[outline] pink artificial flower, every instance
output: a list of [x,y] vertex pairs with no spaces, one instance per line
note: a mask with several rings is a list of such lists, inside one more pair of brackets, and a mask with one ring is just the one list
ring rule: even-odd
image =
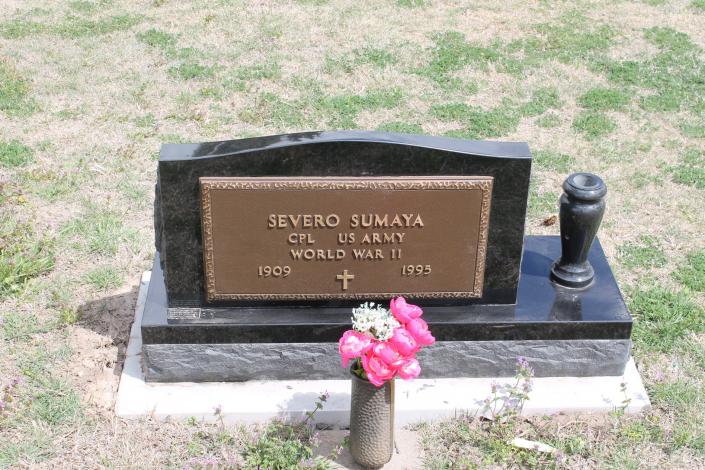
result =
[[385,381],[393,378],[396,372],[396,370],[384,362],[380,357],[376,356],[372,350],[369,350],[361,356],[362,364],[368,379],[371,383],[378,387],[380,387]]
[[419,306],[407,304],[405,298],[400,296],[391,300],[390,303],[390,308],[394,316],[400,323],[405,324],[412,320],[421,316],[423,312]]
[[371,350],[373,354],[381,359],[388,365],[393,368],[396,369],[404,363],[405,357],[400,354],[392,343],[386,342],[377,342]]
[[343,335],[339,341],[339,351],[341,355],[343,367],[347,367],[348,361],[355,358],[359,357],[370,348],[372,347],[372,338],[362,333],[352,330],[348,330]]
[[402,365],[398,368],[397,373],[402,379],[406,380],[410,380],[418,377],[421,371],[420,365],[418,361],[413,357],[408,357]]
[[388,341],[392,344],[399,353],[404,356],[412,356],[419,348],[416,341],[409,331],[408,331],[403,327],[399,327],[394,329],[392,336]]
[[415,341],[421,346],[427,346],[432,344],[435,342],[435,338],[431,334],[425,321],[419,318],[417,318],[406,324],[406,328],[410,334],[414,337]]

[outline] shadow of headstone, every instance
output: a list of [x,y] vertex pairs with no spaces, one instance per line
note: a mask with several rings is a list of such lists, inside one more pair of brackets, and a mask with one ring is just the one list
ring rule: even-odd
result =
[[123,292],[116,293],[84,303],[78,308],[79,320],[75,325],[80,328],[85,328],[102,336],[110,338],[112,344],[116,346],[118,351],[113,374],[119,376],[122,370],[131,327],[134,321],[135,309],[139,288],[139,284],[128,288]]

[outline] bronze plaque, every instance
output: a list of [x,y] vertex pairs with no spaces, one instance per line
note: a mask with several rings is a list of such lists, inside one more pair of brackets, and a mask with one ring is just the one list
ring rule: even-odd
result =
[[388,298],[395,295],[405,295],[415,298],[477,298],[482,296],[492,185],[492,177],[458,177],[301,178],[200,177],[206,294],[209,301],[230,300],[291,300]]

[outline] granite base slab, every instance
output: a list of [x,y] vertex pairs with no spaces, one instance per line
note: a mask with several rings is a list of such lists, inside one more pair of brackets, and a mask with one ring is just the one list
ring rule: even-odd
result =
[[[474,377],[506,377],[514,375],[516,358],[522,355],[529,360],[539,377],[582,376],[621,376],[629,357],[632,321],[600,244],[596,241],[589,255],[596,274],[594,285],[584,289],[563,288],[552,283],[549,274],[551,264],[560,254],[560,237],[526,237],[517,305],[458,305],[426,307],[424,316],[437,340],[435,346],[422,350],[419,355],[425,378]],[[164,278],[157,253],[148,292],[141,328],[145,377],[149,381],[203,381],[292,380],[305,376],[314,379],[333,379],[345,377],[345,372],[340,366],[336,343],[344,331],[350,328],[350,307],[298,307],[240,308],[203,306],[197,309],[198,317],[190,318],[169,316],[174,309],[167,302]]]
[[[631,337],[632,321],[599,241],[594,242],[589,258],[595,272],[595,282],[586,289],[573,289],[560,287],[550,281],[550,265],[561,255],[560,238],[556,236],[530,236],[525,238],[517,305],[478,304],[474,303],[440,306],[424,305],[424,317],[438,341],[490,341],[627,340]],[[230,307],[205,304],[195,307],[177,306],[169,303],[159,253],[156,253],[142,327],[144,344],[335,343],[350,326],[351,306],[309,306]]]
[[[294,380],[304,377],[311,379],[345,379],[347,372],[341,365],[336,343],[263,343],[237,344],[152,344],[143,346],[144,369],[147,381],[164,382],[201,381]],[[515,374],[517,356],[526,357],[538,377],[572,376],[577,377],[622,375],[630,353],[630,340],[562,340],[558,341],[500,341],[440,342],[420,352],[417,357],[423,366],[422,378],[479,377],[509,377]]]
[[[116,402],[116,413],[119,417],[133,419],[148,417],[161,420],[196,418],[208,422],[223,421],[229,423],[261,423],[273,418],[286,419],[300,419],[315,406],[316,397],[325,390],[331,395],[323,409],[316,413],[315,418],[318,424],[345,429],[348,425],[350,398],[350,380],[261,380],[242,382],[197,383],[193,382],[167,383],[146,383],[142,368],[142,336],[140,327],[150,273],[145,273],[142,280],[135,319],[131,332]],[[636,413],[650,407],[649,399],[633,360],[628,360],[623,375],[590,377],[541,377],[533,379],[533,388],[523,410],[524,415],[540,415],[573,412],[610,412],[628,402],[625,413]],[[419,379],[408,382],[398,380],[396,386],[395,425],[399,427],[418,422],[454,417],[466,413],[473,414],[481,412],[483,400],[489,396],[493,382],[508,383],[513,379],[489,378],[455,378]]]

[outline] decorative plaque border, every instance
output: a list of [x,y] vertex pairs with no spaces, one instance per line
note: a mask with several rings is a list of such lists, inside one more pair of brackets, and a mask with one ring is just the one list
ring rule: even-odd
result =
[[[365,300],[383,297],[405,296],[421,299],[449,299],[478,298],[482,297],[487,248],[493,178],[489,176],[449,176],[437,177],[425,176],[423,177],[367,177],[351,178],[329,177],[200,177],[203,247],[206,295],[207,301],[248,300],[256,301],[277,300]],[[216,292],[215,276],[211,198],[211,190],[231,189],[254,191],[261,190],[306,191],[359,190],[482,190],[482,195],[476,264],[474,274],[473,291],[467,292],[399,292],[316,294],[239,294]]]

